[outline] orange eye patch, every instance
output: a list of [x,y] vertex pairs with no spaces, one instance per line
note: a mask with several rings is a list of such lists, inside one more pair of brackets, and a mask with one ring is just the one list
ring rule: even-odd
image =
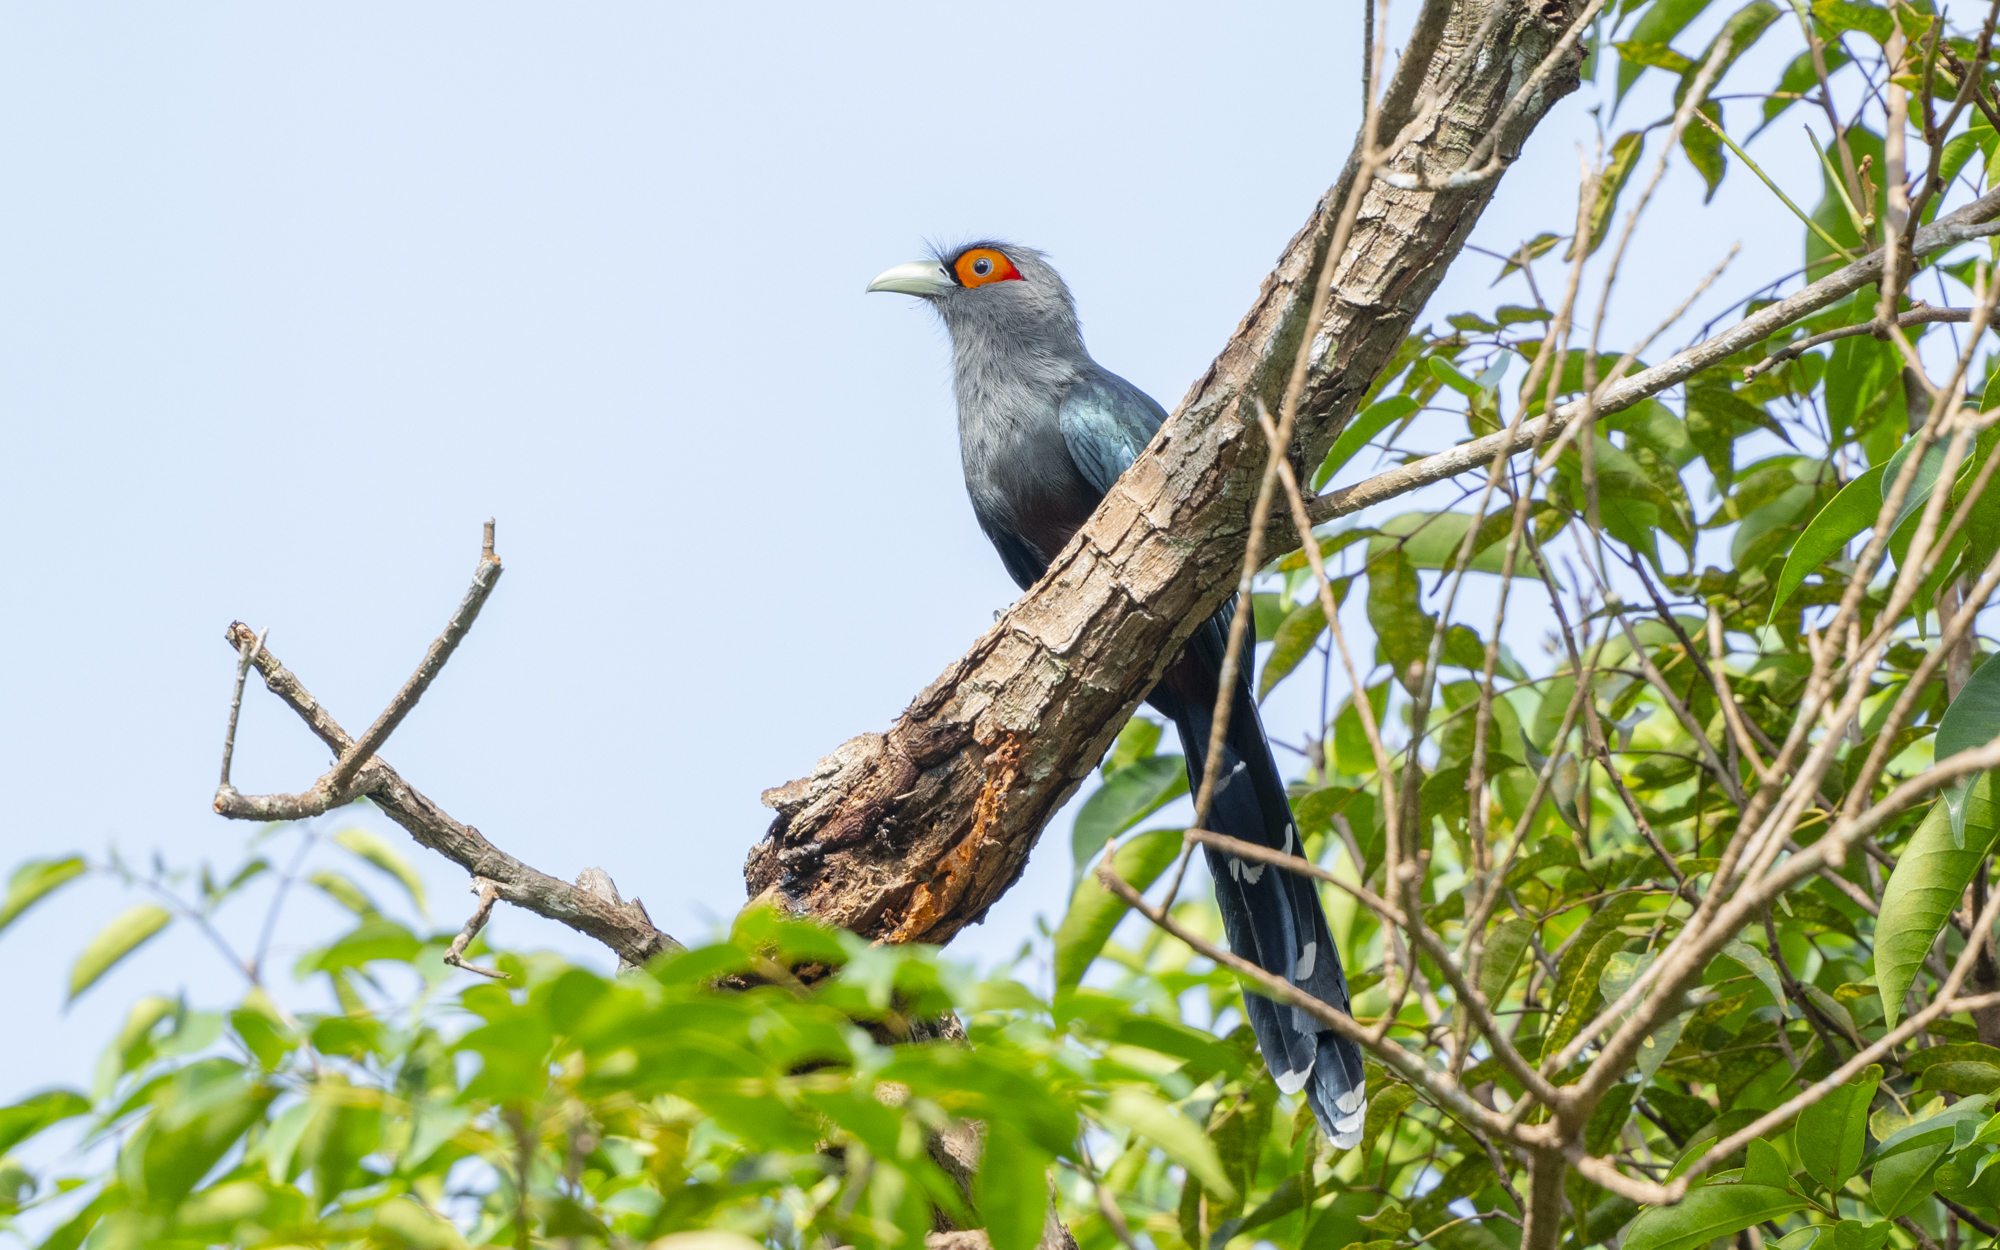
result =
[[1003,280],[1021,280],[1022,276],[1010,260],[999,251],[987,248],[974,248],[960,255],[954,262],[954,270],[960,284],[968,289]]

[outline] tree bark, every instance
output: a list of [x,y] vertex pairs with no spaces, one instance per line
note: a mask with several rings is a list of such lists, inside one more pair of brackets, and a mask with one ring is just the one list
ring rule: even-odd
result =
[[[745,878],[752,896],[775,892],[797,911],[863,935],[891,941],[945,942],[984,913],[1018,877],[1044,824],[1096,765],[1110,741],[1185,641],[1235,590],[1264,454],[1253,405],[1260,399],[1275,410],[1302,338],[1315,278],[1360,159],[1358,151],[1287,248],[1230,342],[1042,580],[917,698],[887,732],[853,738],[818,763],[811,775],[764,793],[778,815],[748,859]],[[1332,304],[1314,342],[1291,456],[1302,475],[1317,463],[1422,310],[1497,186],[1498,179],[1437,193],[1372,183],[1335,272]],[[1439,21],[1423,21],[1388,94],[1380,133],[1387,139],[1434,94],[1443,105],[1387,168],[1435,181],[1460,168],[1562,33],[1576,8],[1562,0],[1452,4]],[[1499,151],[1509,160],[1555,101],[1575,88],[1582,53],[1574,52],[1545,79],[1500,137]],[[1308,116],[1296,125],[1305,149],[1314,128]],[[1470,68],[1454,83],[1450,70],[1463,52]]]
[[1521,1250],[1554,1250],[1559,1243],[1564,1205],[1564,1180],[1568,1164],[1559,1149],[1550,1148],[1531,1152],[1528,1164],[1528,1207],[1524,1214]]

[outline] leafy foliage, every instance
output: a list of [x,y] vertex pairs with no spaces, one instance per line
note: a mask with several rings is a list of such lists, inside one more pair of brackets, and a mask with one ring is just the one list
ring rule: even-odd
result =
[[[259,977],[225,1010],[154,995],[135,1003],[89,1090],[43,1090],[0,1112],[0,1219],[38,1247],[632,1245],[700,1231],[781,1246],[915,1246],[942,1224],[984,1226],[1000,1250],[1034,1245],[1052,1211],[1085,1247],[1520,1250],[1530,1175],[1482,1107],[1637,1179],[1569,1169],[1546,1249],[1693,1250],[1755,1235],[1793,1250],[1955,1245],[2000,1220],[2000,1007],[1931,1011],[1968,949],[1972,991],[2000,990],[2000,970],[1976,948],[1999,822],[1987,773],[1943,785],[1928,769],[2000,737],[2000,665],[1939,635],[2000,554],[2000,492],[1984,489],[1998,435],[1987,417],[1942,429],[1954,392],[1916,368],[1955,358],[1975,413],[1993,365],[1928,323],[1882,331],[1880,289],[1871,285],[1645,399],[1596,417],[1483,494],[1484,478],[1312,533],[1346,630],[1373,638],[1348,678],[1305,551],[1274,559],[1254,590],[1258,698],[1274,709],[1297,681],[1329,691],[1324,712],[1285,742],[1302,762],[1292,798],[1304,854],[1349,887],[1322,890],[1361,1026],[1377,1030],[1361,1143],[1339,1152],[1258,1060],[1237,978],[1137,916],[1090,869],[1103,864],[1141,890],[1180,878],[1181,828],[1144,826],[1187,792],[1184,762],[1143,715],[1122,730],[1072,828],[1069,907],[1031,964],[978,978],[922,948],[884,949],[751,909],[720,939],[615,979],[541,955],[492,955],[506,981],[471,985],[441,962],[452,934],[394,918],[356,878],[333,866],[278,872],[265,852],[196,883],[99,864],[150,896],[111,919],[73,965],[74,997],[171,924],[201,924],[256,883],[315,888],[353,916],[352,928],[296,961],[328,1009],[291,1013]],[[1315,490],[1506,427],[1600,388],[1624,351],[1571,348],[1550,269],[1624,247],[1623,222],[1661,153],[1690,162],[1711,197],[1757,141],[1810,146],[1821,184],[1809,212],[1753,168],[1798,226],[1805,279],[1822,278],[1885,239],[1890,92],[1911,92],[1905,160],[1918,221],[1983,191],[2000,157],[1991,49],[1921,4],[1640,0],[1607,7],[1586,40],[1606,96],[1606,145],[1581,212],[1549,196],[1554,219],[1502,262],[1532,301],[1455,314],[1405,341],[1312,475]],[[1810,855],[1824,858],[1706,944],[1683,994],[1647,997],[1706,904]],[[394,841],[356,828],[327,839],[418,912],[423,888]],[[1983,290],[1992,243],[1915,259],[1915,281],[1962,306]],[[73,856],[22,864],[0,904],[0,929],[93,869]],[[1613,120],[1651,75],[1690,116]],[[1784,41],[1778,81],[1743,103],[1745,53]],[[1200,894],[1170,902],[1173,921],[1211,943],[1221,924]],[[1462,578],[1511,598],[1507,623],[1468,614]],[[1557,1118],[1535,1084],[1581,1089],[1596,1064],[1612,1070]],[[1543,629],[1542,655],[1517,656],[1525,616]],[[1754,811],[1777,831],[1745,862]],[[1400,932],[1363,893],[1407,910]],[[1630,370],[1667,352],[1630,343]],[[1741,305],[1767,307],[1784,277]]]

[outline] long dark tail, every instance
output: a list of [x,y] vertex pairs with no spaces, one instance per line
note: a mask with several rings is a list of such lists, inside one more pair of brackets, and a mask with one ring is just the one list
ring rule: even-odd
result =
[[[1342,1011],[1350,1011],[1348,987],[1313,880],[1205,847],[1227,940],[1234,952]],[[1366,1095],[1361,1052],[1355,1043],[1326,1030],[1304,1010],[1246,991],[1246,1010],[1268,1067],[1280,1088],[1289,1094],[1303,1090],[1322,1128],[1338,1148],[1357,1145],[1364,1121]],[[1247,662],[1240,667],[1208,828],[1228,836],[1296,854],[1301,852],[1285,790],[1250,692]],[[1176,723],[1193,788],[1198,792],[1211,733],[1223,656],[1234,602],[1202,625],[1147,700]]]

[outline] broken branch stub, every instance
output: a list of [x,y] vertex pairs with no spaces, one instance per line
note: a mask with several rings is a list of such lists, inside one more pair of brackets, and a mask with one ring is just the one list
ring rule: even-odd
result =
[[[1248,403],[1277,404],[1298,349],[1329,227],[1361,162],[1358,152],[1290,244],[1223,352],[1041,580],[910,706],[888,732],[854,738],[819,763],[812,775],[764,794],[778,815],[745,866],[751,896],[777,891],[799,912],[873,938],[941,943],[981,916],[1018,876],[1042,827],[1096,764],[1117,731],[1187,638],[1233,591],[1265,452]],[[1302,473],[1324,454],[1406,334],[1498,185],[1496,180],[1434,193],[1373,182],[1335,272],[1333,300],[1312,352],[1291,455]],[[1452,5],[1434,46],[1405,58],[1399,75],[1421,75],[1422,95],[1406,81],[1392,85],[1388,99],[1429,123],[1388,165],[1411,174],[1460,168],[1565,28],[1575,6],[1507,4],[1462,78],[1448,73],[1492,14],[1485,5]],[[1545,78],[1501,136],[1496,148],[1510,159],[1555,101],[1576,88],[1580,54],[1573,53]],[[1442,107],[1417,106],[1434,93]]]

